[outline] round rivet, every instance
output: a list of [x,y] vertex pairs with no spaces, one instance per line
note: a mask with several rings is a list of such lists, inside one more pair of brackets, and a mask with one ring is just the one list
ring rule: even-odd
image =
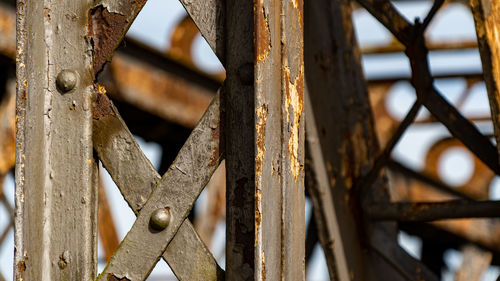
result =
[[69,70],[62,70],[58,75],[56,79],[56,85],[59,90],[63,93],[69,92],[75,88],[77,83],[77,75],[75,71]]
[[150,226],[154,229],[160,231],[164,230],[168,225],[170,221],[170,212],[168,208],[162,208],[155,210],[152,214],[150,218]]

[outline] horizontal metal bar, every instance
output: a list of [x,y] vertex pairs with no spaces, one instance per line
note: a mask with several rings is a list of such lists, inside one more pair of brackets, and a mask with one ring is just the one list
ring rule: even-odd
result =
[[[449,51],[466,50],[470,50],[477,49],[478,47],[477,41],[449,41],[447,42],[430,42],[426,44],[427,48],[431,51]],[[406,49],[404,45],[398,42],[384,45],[381,44],[364,46],[361,47],[361,53],[364,55],[385,54],[400,53],[405,52]]]
[[[137,216],[159,180],[160,182],[160,177],[149,161],[140,149],[134,138],[127,128],[113,104],[104,94],[99,94],[96,99],[96,110],[94,114],[93,131],[94,148],[103,164],[117,185],[125,199]],[[185,220],[162,256],[168,263],[179,280],[223,280],[224,273],[198,235],[189,220]],[[189,267],[193,262],[197,264],[196,268]]]
[[370,218],[374,220],[418,221],[432,221],[448,219],[469,218],[491,218],[500,217],[500,201],[482,201],[458,200],[450,200],[452,201],[434,202],[408,202],[386,203],[376,203],[368,205],[364,209],[364,213]]

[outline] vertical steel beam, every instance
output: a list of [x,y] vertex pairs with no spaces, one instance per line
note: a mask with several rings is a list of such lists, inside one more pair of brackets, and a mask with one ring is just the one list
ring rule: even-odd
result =
[[493,0],[470,0],[472,11],[474,17],[482,64],[484,78],[487,89],[490,104],[492,120],[493,121],[498,151],[500,152],[500,41],[498,37],[498,31],[500,27],[500,2]]
[[305,235],[303,166],[304,150],[303,89],[304,80],[302,26],[302,1],[275,0],[235,1],[226,1],[226,46],[227,94],[225,98],[225,106],[227,117],[226,127],[227,211],[226,277],[230,280],[303,280]]
[[17,32],[18,37],[17,60],[18,89],[17,94],[16,196],[15,253],[15,280],[93,280],[96,274],[97,200],[97,177],[96,162],[93,155],[91,138],[92,126],[92,98],[94,91],[92,61],[92,45],[87,36],[87,22],[88,12],[93,1],[51,0],[29,1],[17,0],[18,11]]

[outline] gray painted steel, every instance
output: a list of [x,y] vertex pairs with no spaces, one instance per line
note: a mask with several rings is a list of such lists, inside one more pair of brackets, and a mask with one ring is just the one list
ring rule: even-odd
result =
[[[91,99],[94,92],[92,69],[92,45],[87,36],[86,21],[92,0],[77,1],[65,0],[23,1],[19,0],[17,30],[18,34],[17,73],[18,77],[17,104],[18,123],[16,161],[15,280],[38,280],[43,281],[66,280],[93,280],[96,273],[97,253],[97,171],[92,149],[92,106]],[[56,86],[56,78],[63,69],[69,69],[77,73],[77,83],[74,89],[61,93]]]
[[[219,99],[215,98],[210,106],[180,151],[176,159],[154,189],[149,198],[141,210],[136,221],[108,264],[97,280],[106,280],[110,278],[126,278],[133,281],[138,280],[145,280],[184,221],[198,196],[221,161],[223,151],[219,142],[219,137],[221,130]],[[157,209],[166,207],[170,208],[171,218],[169,226],[164,231],[158,231],[151,229],[149,223],[151,214]]]
[[[103,165],[108,171],[127,202],[137,216],[156,185],[160,180],[160,176],[140,149],[133,136],[127,128],[116,109],[108,98],[103,93],[96,101],[96,107],[104,110],[94,110],[94,132],[93,136],[94,146]],[[189,220],[185,220],[163,254],[163,257],[179,280],[224,280],[224,272],[218,265],[210,252],[201,240]],[[208,110],[213,112],[219,110],[213,108]],[[217,103],[212,103],[212,107],[217,106]]]

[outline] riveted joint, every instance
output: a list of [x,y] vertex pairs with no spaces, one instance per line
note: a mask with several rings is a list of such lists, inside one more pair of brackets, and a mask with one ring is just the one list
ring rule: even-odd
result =
[[78,80],[78,76],[76,72],[72,70],[64,69],[66,70],[63,70],[57,75],[56,82],[57,89],[62,93],[66,93],[72,90],[76,87]]
[[151,216],[150,219],[150,223],[149,223],[151,228],[157,231],[161,231],[168,227],[171,217],[170,212],[170,208],[166,207],[167,208],[160,208],[154,211]]

